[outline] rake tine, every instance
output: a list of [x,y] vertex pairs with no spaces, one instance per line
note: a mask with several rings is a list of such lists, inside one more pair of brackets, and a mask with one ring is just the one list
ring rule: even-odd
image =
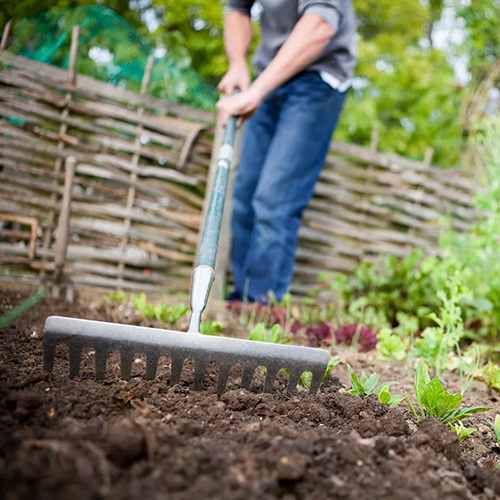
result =
[[96,375],[96,380],[100,381],[105,378],[107,359],[107,349],[96,349],[95,353]]
[[310,395],[315,395],[318,391],[321,384],[322,378],[324,374],[323,372],[316,370],[312,372],[312,379],[311,384],[309,390]]
[[268,393],[272,392],[273,386],[279,369],[274,367],[270,369],[268,367],[267,371],[264,388],[264,392]]
[[121,361],[120,363],[121,377],[126,380],[129,380],[131,376],[133,356],[133,352],[128,349],[120,349],[120,353]]
[[78,345],[70,345],[69,350],[70,377],[70,378],[74,378],[78,377],[80,370],[80,366],[82,347]]
[[172,385],[178,384],[180,382],[181,378],[182,371],[184,359],[182,357],[176,356],[172,356],[171,359],[171,381]]
[[158,362],[159,358],[158,356],[153,354],[148,354],[150,355],[146,355],[146,370],[145,377],[147,380],[151,380],[155,378],[156,375]]
[[53,368],[54,368],[56,348],[56,345],[52,343],[44,343],[43,359],[44,369],[47,372],[52,372]]
[[255,366],[249,365],[245,365],[247,366],[244,366],[241,383],[241,387],[248,390],[250,387],[255,369]]
[[217,385],[217,390],[218,394],[222,394],[226,386],[231,369],[232,365],[230,364],[225,363],[221,363],[219,369],[219,375]]
[[300,371],[291,371],[290,374],[286,391],[288,394],[292,395],[296,392],[301,373]]
[[193,390],[199,390],[203,387],[203,383],[206,369],[207,365],[207,359],[200,359],[195,361],[195,366]]

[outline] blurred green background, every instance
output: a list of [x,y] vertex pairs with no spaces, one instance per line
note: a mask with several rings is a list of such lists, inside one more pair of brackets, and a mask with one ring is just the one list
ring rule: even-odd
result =
[[[379,149],[421,160],[428,147],[434,148],[433,163],[444,166],[460,164],[466,155],[471,125],[485,114],[498,114],[500,97],[500,0],[384,0],[354,0],[359,22],[358,63],[355,82],[336,134],[337,139],[369,146],[373,129],[379,129]],[[212,110],[217,98],[216,85],[227,69],[222,38],[223,2],[219,0],[103,0],[98,3],[86,0],[2,0],[0,27],[12,18],[15,22],[10,50],[27,56],[66,67],[71,27],[75,22],[81,26],[80,53],[90,57],[80,57],[78,71],[138,90],[147,55],[153,53],[157,58],[150,92],[160,97]],[[253,45],[258,42],[258,7],[254,12],[256,34]]]

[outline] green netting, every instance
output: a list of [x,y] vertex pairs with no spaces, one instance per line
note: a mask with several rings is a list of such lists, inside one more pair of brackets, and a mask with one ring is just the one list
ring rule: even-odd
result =
[[189,65],[189,59],[178,53],[155,47],[148,38],[141,36],[137,29],[112,10],[101,6],[93,6],[45,12],[34,19],[23,19],[16,26],[10,51],[32,59],[65,68],[68,68],[70,43],[72,27],[76,24],[80,25],[78,72],[138,92],[148,56],[152,54],[156,57],[148,93],[167,100],[206,109],[213,109],[217,98],[216,90],[204,80]]

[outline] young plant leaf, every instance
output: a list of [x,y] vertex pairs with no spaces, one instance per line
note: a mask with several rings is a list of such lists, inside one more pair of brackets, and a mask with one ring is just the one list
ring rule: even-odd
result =
[[392,407],[400,403],[404,398],[398,395],[391,395],[389,389],[389,385],[386,384],[382,389],[379,394],[379,398],[378,399],[380,403],[386,404]]
[[352,387],[353,388],[347,391],[347,392],[354,395],[363,395],[364,393],[364,388],[358,380],[358,378],[352,369],[352,367],[348,364],[347,363],[348,370],[350,377]]
[[500,414],[497,414],[494,421],[489,421],[489,422],[493,429],[498,443],[500,446]]
[[430,377],[426,366],[422,359],[420,359],[417,369],[415,373],[414,384],[414,390],[422,415],[425,415],[423,407],[423,402],[425,390],[427,386],[430,381]]
[[451,425],[449,426],[456,432],[459,439],[459,442],[461,442],[468,438],[471,434],[477,431],[477,429],[475,428],[469,428],[465,427],[461,421],[454,425],[455,426]]
[[473,414],[476,413],[488,411],[492,409],[491,407],[467,407],[469,408],[456,409],[449,412],[445,413],[439,418],[445,423],[451,424],[469,417]]

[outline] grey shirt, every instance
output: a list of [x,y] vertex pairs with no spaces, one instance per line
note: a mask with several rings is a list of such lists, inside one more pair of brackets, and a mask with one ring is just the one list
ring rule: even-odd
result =
[[[356,61],[355,48],[356,19],[351,0],[259,0],[258,2],[262,7],[261,19],[261,41],[253,60],[258,72],[262,71],[274,57],[291,32],[298,21],[305,14],[318,14],[336,30],[334,37],[318,58],[306,69],[318,71],[325,81],[335,87],[342,88],[348,87],[353,76]],[[256,0],[227,0],[227,11],[237,11],[249,16],[251,8]]]

